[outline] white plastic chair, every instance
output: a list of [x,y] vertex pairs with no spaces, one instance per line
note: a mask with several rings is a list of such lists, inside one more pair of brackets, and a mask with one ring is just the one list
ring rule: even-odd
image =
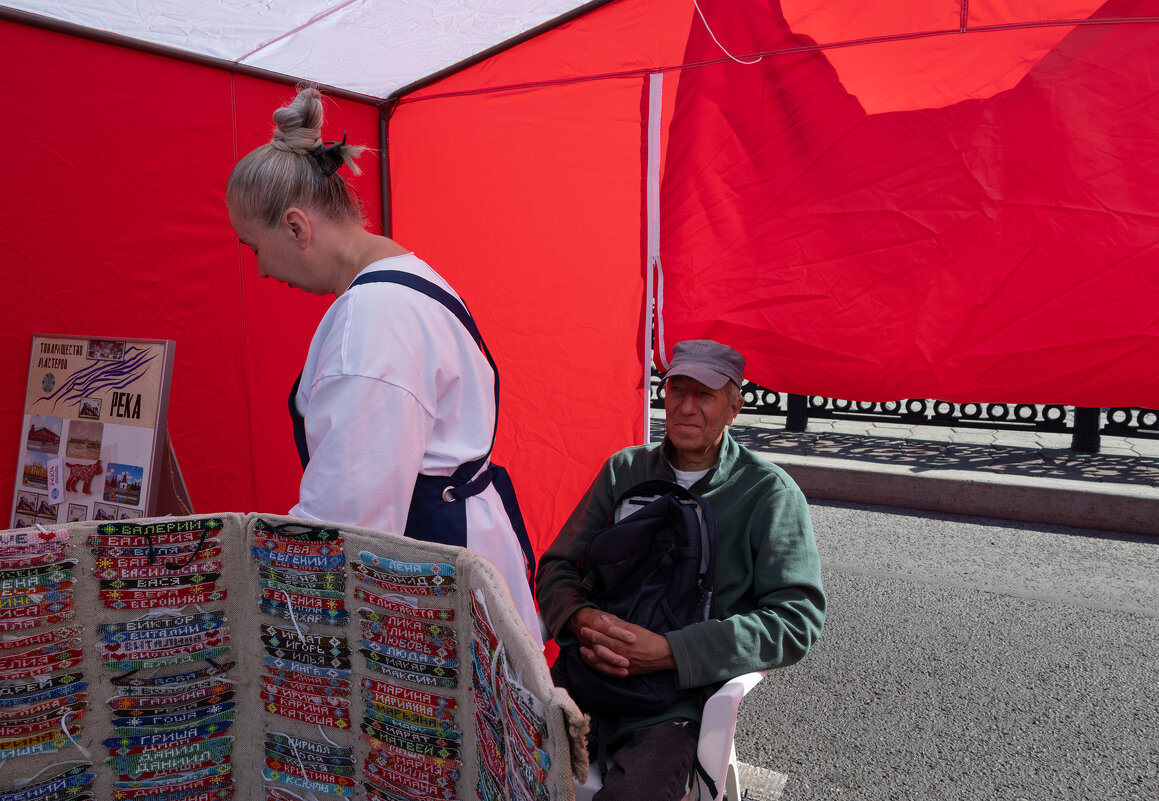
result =
[[[694,773],[694,783],[683,801],[720,801],[726,797],[729,801],[740,801],[742,794],[739,780],[734,740],[735,729],[740,703],[743,697],[764,678],[768,671],[758,671],[735,677],[726,683],[708,699],[704,706],[697,751],[700,764],[716,785],[717,795],[711,795],[707,786],[701,777]],[[602,786],[602,778],[596,765],[589,766],[588,781],[583,784],[576,783],[575,794],[577,801],[589,801]]]

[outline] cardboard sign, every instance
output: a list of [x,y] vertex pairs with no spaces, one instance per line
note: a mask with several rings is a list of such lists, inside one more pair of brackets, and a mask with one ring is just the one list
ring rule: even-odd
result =
[[166,449],[166,420],[175,344],[168,340],[104,339],[37,334],[33,339],[10,525],[14,528],[52,525],[85,520],[118,520],[158,514],[158,485]]

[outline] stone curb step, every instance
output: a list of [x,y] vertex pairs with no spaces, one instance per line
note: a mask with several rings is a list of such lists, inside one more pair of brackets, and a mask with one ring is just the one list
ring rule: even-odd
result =
[[834,500],[1101,530],[1159,536],[1159,492],[1153,487],[1047,478],[987,474],[978,471],[944,470],[923,472],[904,466],[881,464],[865,465],[852,460],[777,453],[763,453],[792,476],[809,500]]

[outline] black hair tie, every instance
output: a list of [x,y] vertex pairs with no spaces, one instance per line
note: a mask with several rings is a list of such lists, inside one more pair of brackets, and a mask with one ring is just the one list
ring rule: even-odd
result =
[[323,145],[310,152],[327,178],[335,174],[340,167],[344,164],[345,160],[338,148],[346,145],[347,132],[344,132],[342,140],[338,142],[324,142]]

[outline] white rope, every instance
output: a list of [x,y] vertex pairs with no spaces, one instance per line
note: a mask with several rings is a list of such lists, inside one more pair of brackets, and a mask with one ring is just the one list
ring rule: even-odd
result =
[[[401,594],[391,593],[385,593],[381,596],[387,600],[416,610],[420,608],[418,603],[412,598]],[[363,609],[368,609],[368,607],[360,607]]]
[[[508,724],[508,704],[513,702],[509,701],[508,696],[511,692],[510,685],[506,675],[500,675],[493,683],[495,690],[496,700],[499,707],[498,711],[503,730],[503,735],[505,740],[504,749],[504,759],[507,776],[518,775],[514,741],[519,736],[511,731],[512,727]],[[498,648],[495,655],[497,662],[500,655]],[[498,644],[502,649],[502,641]]]
[[756,64],[762,60],[764,56],[758,56],[754,61],[744,61],[732,55],[719,41],[709,25],[697,1],[698,0],[694,0],[694,5],[706,29],[709,33],[713,40],[724,54],[730,59],[738,64],[747,65]]
[[305,643],[306,639],[296,619],[294,611],[294,605],[291,600],[291,597],[286,590],[282,590],[286,603],[290,618],[296,633],[300,640]]
[[[30,777],[14,780],[13,785],[14,789],[21,789],[33,783],[42,774],[51,769],[68,765],[87,765],[91,766],[91,762],[83,760],[68,760],[48,765]],[[0,761],[0,765],[2,765],[3,761]]]
[[341,748],[341,746],[329,738],[324,730],[321,725],[318,725],[318,730],[321,735],[330,745]]
[[669,367],[665,342],[664,331],[663,301],[664,297],[664,283],[663,272],[660,258],[657,254],[655,265],[657,277],[656,290],[656,331],[659,359],[662,370],[666,371]]
[[[295,759],[304,776],[306,775],[306,770],[299,754],[299,750],[294,742],[297,738],[278,731],[273,731],[270,733],[285,737],[291,749]],[[320,801],[313,791],[308,791],[309,795],[308,799],[303,796],[284,788],[278,787],[279,791],[305,801]],[[322,727],[318,725],[319,731],[324,739],[330,744],[336,747],[341,747],[327,736]]]
[[91,761],[91,754],[82,746],[68,729],[66,724],[68,719],[74,713],[70,712],[61,717],[61,727],[65,735],[72,744],[77,747],[86,759]]
[[[294,738],[287,738],[294,757],[299,767],[302,771],[303,778],[307,778],[307,775],[305,767],[300,757],[299,752],[296,746]],[[295,797],[302,798],[302,796],[295,795]]]
[[[300,799],[303,801],[309,801],[305,797],[291,790],[279,786],[277,789],[279,793],[291,796],[294,798]],[[317,801],[317,797],[311,793],[311,798],[313,801]]]

